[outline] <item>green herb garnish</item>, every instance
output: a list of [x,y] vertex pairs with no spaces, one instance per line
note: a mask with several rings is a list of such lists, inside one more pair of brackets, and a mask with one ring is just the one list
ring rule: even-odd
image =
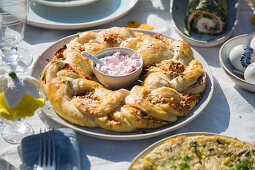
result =
[[179,75],[181,77],[183,77],[184,73],[181,72]]
[[17,76],[15,72],[13,71],[11,71],[7,74],[13,79],[17,78]]
[[189,155],[188,155],[186,155],[182,158],[186,161],[191,158],[190,157]]
[[180,169],[181,170],[189,170],[189,166],[190,168],[189,164],[185,163],[179,163],[178,165]]
[[233,165],[233,163],[231,162],[227,164],[228,167],[232,167]]
[[193,144],[194,147],[197,147],[197,141],[194,141]]
[[244,161],[236,165],[236,169],[239,170],[243,169],[241,170],[247,170],[251,168],[252,164],[253,163],[247,160],[244,160]]
[[166,164],[172,164],[173,165],[176,160],[175,158],[172,158],[161,162],[160,166],[164,166]]
[[90,89],[88,90],[86,90],[84,94],[84,95],[88,95],[92,92],[94,92],[94,90]]

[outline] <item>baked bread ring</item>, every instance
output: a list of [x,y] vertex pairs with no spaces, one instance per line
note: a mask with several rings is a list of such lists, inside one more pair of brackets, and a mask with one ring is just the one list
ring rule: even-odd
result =
[[[100,127],[109,130],[121,132],[128,132],[135,131],[142,128],[156,128],[171,122],[176,121],[178,116],[186,116],[200,99],[206,85],[206,75],[202,65],[198,60],[194,59],[192,50],[186,42],[178,40],[174,41],[159,34],[152,37],[146,34],[135,32],[128,28],[113,27],[99,32],[92,32],[90,31],[81,33],[62,48],[57,51],[54,58],[45,67],[41,76],[41,84],[43,91],[52,105],[57,114],[71,123],[88,127]],[[135,86],[129,91],[125,89],[121,89],[113,91],[107,89],[102,85],[92,80],[93,72],[91,66],[91,61],[81,55],[81,51],[85,51],[94,54],[103,49],[112,47],[126,47],[138,51],[141,55],[143,59],[143,72],[141,76],[143,83]]]

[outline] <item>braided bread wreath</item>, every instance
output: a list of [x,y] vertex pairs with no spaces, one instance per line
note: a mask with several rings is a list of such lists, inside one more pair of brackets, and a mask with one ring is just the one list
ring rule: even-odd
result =
[[[193,53],[189,45],[185,42],[178,40],[174,41],[159,34],[152,37],[143,33],[133,31],[128,28],[113,27],[99,32],[93,32],[89,31],[81,33],[62,48],[57,51],[53,60],[46,65],[41,76],[41,85],[43,91],[53,107],[56,113],[66,120],[73,124],[89,127],[100,127],[108,130],[122,132],[128,132],[135,131],[142,128],[156,128],[171,122],[176,121],[178,116],[186,116],[201,98],[202,93],[205,89],[206,83],[206,76],[202,64],[193,57]],[[137,51],[142,55],[144,63],[143,74],[143,84],[134,86],[130,91],[125,89],[121,89],[113,91],[107,89],[92,79],[93,72],[89,60],[81,55],[81,51],[85,51],[94,54],[103,49],[112,47],[124,47],[133,49]]]

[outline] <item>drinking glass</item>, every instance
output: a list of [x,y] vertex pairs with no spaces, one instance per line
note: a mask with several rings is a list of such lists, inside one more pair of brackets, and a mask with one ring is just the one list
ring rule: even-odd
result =
[[[30,0],[0,0],[0,68],[6,71],[12,70],[17,73],[17,72],[22,73],[28,70],[29,66],[32,64],[33,58],[27,49],[17,47],[17,43],[18,44],[23,40],[25,27],[28,14],[29,4],[30,6]],[[13,120],[7,120],[0,116],[1,121],[2,119],[2,123],[1,132],[2,136],[7,142],[15,144],[20,142],[22,138],[23,138],[34,133],[32,127],[22,119],[18,118]]]
[[30,0],[0,0],[0,50],[1,48],[0,57],[0,67],[9,70],[13,70],[16,72],[22,72],[26,71],[31,64],[33,59],[31,55],[28,50],[23,48],[17,47],[17,44],[21,42],[24,36],[24,31],[26,23],[28,12]]
[[23,138],[30,135],[34,134],[33,128],[25,121],[25,118],[18,118],[11,120],[7,120],[5,119],[0,115],[4,125],[3,124],[3,128],[1,130],[1,134],[4,140],[9,143],[13,144],[17,144],[20,143]]

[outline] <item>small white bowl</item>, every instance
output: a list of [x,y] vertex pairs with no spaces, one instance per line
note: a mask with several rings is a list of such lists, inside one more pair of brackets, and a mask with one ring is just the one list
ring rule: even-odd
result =
[[116,47],[114,48],[109,48],[102,50],[95,54],[95,58],[96,57],[99,59],[108,56],[112,56],[114,53],[119,52],[122,54],[127,54],[130,56],[131,56],[136,53],[140,56],[140,58],[141,64],[139,68],[133,72],[126,75],[120,76],[115,76],[106,74],[100,71],[95,68],[96,64],[95,62],[92,62],[92,68],[96,77],[103,85],[109,89],[118,89],[122,88],[127,87],[133,83],[140,75],[143,68],[143,60],[141,55],[137,52],[131,49],[127,48]]
[[245,89],[250,91],[255,92],[255,84],[253,83],[248,82],[244,80],[244,77],[236,72],[235,73],[235,69],[232,65],[229,58],[229,54],[232,48],[238,45],[244,44],[245,45],[250,45],[251,38],[252,39],[255,35],[255,34],[245,34],[243,35],[237,36],[226,41],[221,47],[219,53],[219,60],[222,67],[225,72],[236,84],[237,85]]

